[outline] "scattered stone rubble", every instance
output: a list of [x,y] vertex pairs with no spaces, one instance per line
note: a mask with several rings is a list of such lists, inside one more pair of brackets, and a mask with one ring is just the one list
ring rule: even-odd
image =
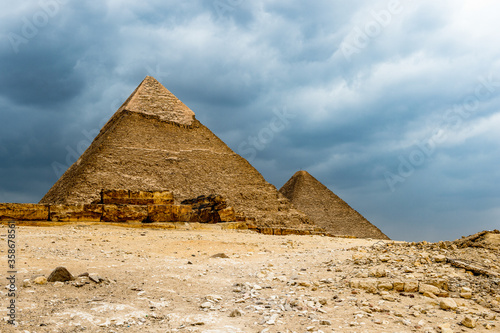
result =
[[[23,306],[38,305],[22,313],[21,327],[29,331],[38,331],[31,323],[50,325],[46,331],[55,330],[61,322],[65,329],[91,332],[148,331],[187,332],[393,332],[494,332],[500,329],[500,279],[495,275],[499,273],[500,251],[487,246],[459,248],[456,242],[411,243],[312,236],[293,236],[271,237],[248,232],[180,233],[163,233],[159,230],[149,230],[143,239],[143,231],[132,229],[122,233],[114,229],[95,235],[83,226],[74,233],[67,233],[57,238],[58,248],[46,251],[45,256],[61,258],[100,267],[89,271],[102,272],[113,279],[104,279],[93,273],[80,275],[70,281],[47,282],[46,277],[33,275],[20,288]],[[492,274],[482,274],[454,266],[450,260],[464,261]],[[52,228],[36,232],[36,236],[55,234]],[[120,242],[105,242],[120,233]],[[83,235],[83,242],[77,245],[82,251],[74,250],[75,244]],[[145,242],[139,247],[135,247],[138,238]],[[101,249],[92,252],[99,243]]]

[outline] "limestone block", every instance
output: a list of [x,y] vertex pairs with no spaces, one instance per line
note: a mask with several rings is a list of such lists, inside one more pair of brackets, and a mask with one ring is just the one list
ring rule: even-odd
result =
[[47,205],[31,204],[0,203],[0,221],[47,221],[49,218],[49,209]]
[[221,222],[220,216],[219,215],[217,211],[207,207],[208,208],[199,209],[195,211],[196,215],[194,216],[193,217],[192,222],[210,223],[214,223]]
[[223,222],[229,222],[236,221],[236,217],[234,209],[232,207],[228,207],[219,211],[218,212],[218,213],[220,217],[220,221]]
[[378,287],[379,290],[392,290],[394,288],[394,284],[392,282],[388,281],[381,281],[383,282],[379,282],[377,287]]
[[101,200],[102,204],[110,204],[114,205],[123,204],[128,204],[129,198],[129,191],[127,190],[102,190],[101,195]]
[[429,284],[421,283],[419,285],[419,293],[423,294],[427,292],[435,295],[439,295],[440,293],[440,289],[437,287]]
[[102,211],[103,213],[102,205],[86,205],[50,205],[49,212],[50,217],[50,221],[55,222],[78,222],[82,221],[91,222],[100,222],[102,217]]
[[349,284],[351,288],[360,288],[360,280],[358,279],[352,279],[354,280],[350,280]]
[[196,222],[198,221],[193,221],[194,217],[193,216],[193,210],[191,205],[172,205],[172,208],[173,222]]
[[377,287],[378,281],[375,279],[361,279],[359,282],[359,288],[363,289],[368,292],[371,293],[376,293],[377,291]]
[[403,292],[405,287],[405,283],[401,281],[395,281],[393,282],[394,290],[398,292]]
[[141,205],[103,205],[103,210],[102,221],[107,222],[142,222],[147,220],[148,214],[148,210],[147,206]]
[[444,310],[455,310],[457,309],[457,305],[455,301],[453,299],[449,298],[443,298],[440,302],[440,308]]
[[404,286],[404,291],[407,292],[418,292],[419,290],[419,285],[418,281],[405,281]]
[[174,197],[172,192],[168,191],[129,191],[129,199],[128,203],[135,205],[165,205],[174,203]]
[[174,220],[174,216],[173,214],[174,210],[172,205],[148,205],[148,221],[151,222],[173,222]]
[[427,284],[429,284],[437,287],[444,290],[448,291],[449,289],[448,281],[445,279],[435,278],[437,279],[430,279],[425,282]]

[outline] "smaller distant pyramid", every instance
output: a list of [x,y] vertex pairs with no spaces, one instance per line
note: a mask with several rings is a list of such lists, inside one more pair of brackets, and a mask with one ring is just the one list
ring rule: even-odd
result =
[[303,212],[320,227],[324,228],[328,232],[335,235],[349,236],[353,236],[361,238],[388,239],[389,238],[344,201],[306,171],[298,171],[286,182],[279,191],[292,202],[294,206]]

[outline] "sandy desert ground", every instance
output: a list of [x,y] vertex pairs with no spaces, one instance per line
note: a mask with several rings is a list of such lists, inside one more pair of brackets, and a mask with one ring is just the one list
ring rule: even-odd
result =
[[[1,289],[0,332],[360,332],[500,332],[500,316],[500,252],[498,247],[461,247],[449,242],[430,244],[312,236],[268,236],[247,231],[227,230],[168,230],[79,223],[45,227],[18,226],[16,230],[17,280],[16,316],[17,326],[7,324],[8,287]],[[0,228],[0,277],[6,286],[8,226],[3,224]],[[45,279],[58,265],[67,268],[75,277],[74,281],[45,283]],[[449,260],[454,258],[481,268],[479,273],[454,266]]]

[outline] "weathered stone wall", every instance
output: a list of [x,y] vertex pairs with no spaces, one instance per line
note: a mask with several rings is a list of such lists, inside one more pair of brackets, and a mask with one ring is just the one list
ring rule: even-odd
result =
[[78,222],[82,221],[91,222],[100,222],[103,214],[103,205],[80,205],[49,205],[49,220],[55,222]]
[[26,221],[39,220],[43,221],[49,219],[49,205],[33,204],[26,204],[4,203],[0,203],[0,221],[13,220]]
[[172,192],[166,191],[141,191],[119,190],[101,190],[101,200],[93,204],[67,205],[14,204],[6,203],[0,204],[0,221],[7,221],[11,220],[20,221],[85,222],[187,222],[209,223],[230,222],[245,222],[246,218],[241,214],[237,214],[232,207],[227,207],[225,199],[218,195],[200,196],[196,198],[187,200],[179,205],[175,205]]
[[169,205],[174,203],[174,197],[172,192],[168,191],[142,191],[120,190],[102,190],[101,193],[101,201],[98,203],[107,204],[114,204],[137,205]]

